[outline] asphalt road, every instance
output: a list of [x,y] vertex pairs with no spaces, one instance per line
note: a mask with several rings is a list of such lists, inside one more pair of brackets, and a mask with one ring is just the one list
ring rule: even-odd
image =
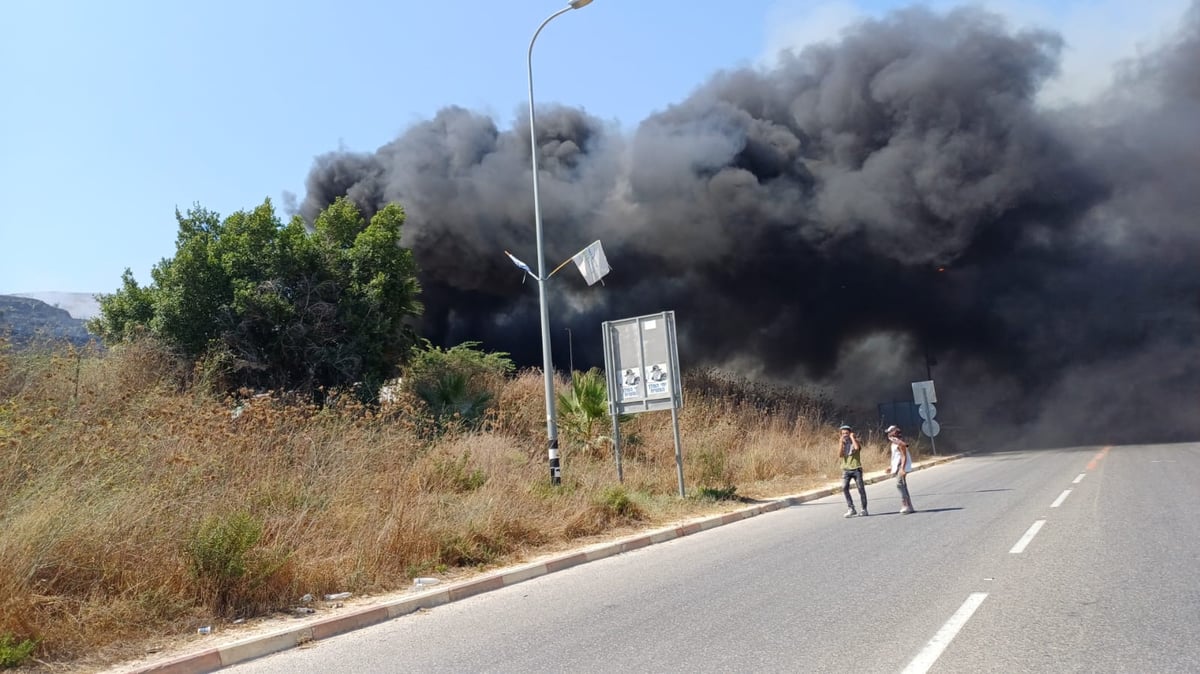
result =
[[324,672],[1180,672],[1200,672],[1200,572],[1200,444],[1045,450],[976,456],[911,474],[909,484],[917,513],[900,516],[897,492],[890,481],[868,487],[871,517],[844,520],[841,496],[823,499],[588,564],[231,668],[240,673],[313,671]]

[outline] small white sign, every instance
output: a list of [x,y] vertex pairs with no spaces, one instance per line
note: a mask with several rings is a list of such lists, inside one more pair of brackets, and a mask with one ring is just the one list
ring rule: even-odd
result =
[[933,380],[926,380],[928,381],[912,382],[912,389],[915,403],[919,405],[926,403],[936,403],[937,399]]

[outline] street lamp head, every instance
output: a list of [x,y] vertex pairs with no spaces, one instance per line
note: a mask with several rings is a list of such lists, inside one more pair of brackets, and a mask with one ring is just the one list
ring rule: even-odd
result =
[[567,4],[573,9],[581,9],[589,4],[594,0],[572,0]]

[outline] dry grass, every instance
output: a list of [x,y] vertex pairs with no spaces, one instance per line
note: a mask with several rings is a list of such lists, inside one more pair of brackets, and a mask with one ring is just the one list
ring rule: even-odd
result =
[[[145,342],[99,355],[72,351],[14,353],[0,343],[0,528],[0,636],[37,640],[36,658],[60,667],[96,654],[109,661],[139,655],[146,638],[194,632],[198,625],[285,610],[305,593],[382,593],[408,586],[413,577],[502,564],[595,535],[673,521],[720,507],[699,499],[679,499],[670,413],[639,414],[623,426],[625,483],[619,486],[610,453],[563,448],[564,485],[548,485],[540,373],[521,372],[501,389],[486,432],[423,438],[406,407],[376,412],[351,405],[320,410],[271,397],[253,398],[234,413],[234,404],[183,386],[187,373],[159,348]],[[838,477],[828,403],[800,393],[741,385],[699,372],[680,415],[687,489],[693,495],[702,487],[733,488],[743,497],[779,496]],[[882,467],[881,454],[869,452],[867,468]]]

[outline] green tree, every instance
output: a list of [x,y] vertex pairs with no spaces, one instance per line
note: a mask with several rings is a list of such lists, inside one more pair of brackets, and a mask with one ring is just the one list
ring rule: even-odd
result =
[[340,198],[318,216],[310,233],[299,216],[283,225],[268,199],[254,210],[237,212],[224,219],[199,206],[177,216],[176,255],[155,265],[150,286],[140,287],[127,270],[120,290],[100,298],[101,315],[88,326],[110,344],[144,332],[156,336],[190,359],[224,363],[227,385],[309,392],[316,396],[324,389],[359,383],[365,396],[373,397],[409,353],[416,339],[408,320],[422,312],[412,251],[399,246],[405,211],[397,204],[388,205],[366,221],[351,201]]
[[148,327],[154,316],[154,298],[151,289],[138,286],[131,270],[127,268],[122,275],[122,287],[115,294],[99,296],[101,313],[87,322],[87,328],[91,333],[99,335],[107,342],[115,342],[135,338]]

